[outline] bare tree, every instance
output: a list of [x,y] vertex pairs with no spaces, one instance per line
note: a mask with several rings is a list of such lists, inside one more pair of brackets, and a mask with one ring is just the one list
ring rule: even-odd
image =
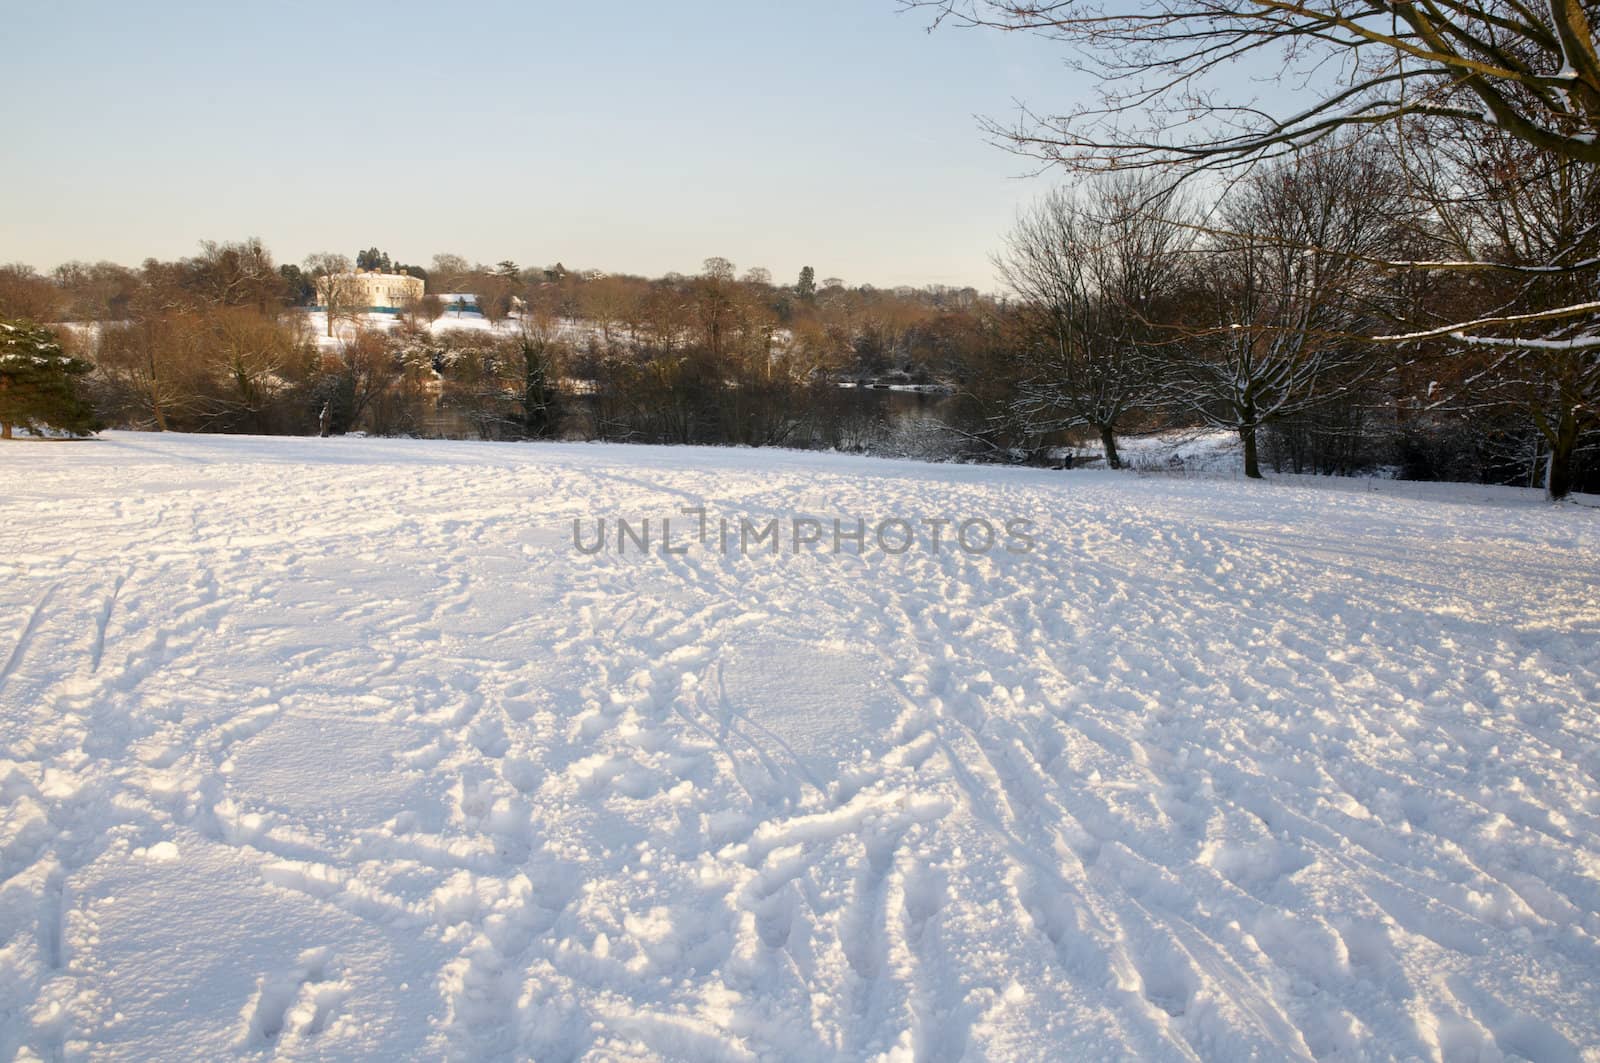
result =
[[706,348],[714,362],[720,361],[724,353],[726,334],[732,326],[735,313],[735,296],[734,265],[723,257],[712,257],[704,260],[702,272],[694,283],[694,307]]
[[423,331],[429,325],[443,316],[445,308],[443,302],[438,295],[430,293],[407,299],[401,307],[401,317],[406,327],[412,331]]
[[39,274],[30,266],[19,263],[0,266],[0,316],[41,323],[58,320],[67,303],[66,295],[57,284]]
[[309,352],[294,332],[276,319],[244,307],[222,307],[208,315],[207,359],[218,380],[207,411],[207,425],[230,430],[266,433],[275,427],[270,421],[270,409],[280,393],[309,365]]
[[[1541,153],[1590,167],[1600,162],[1600,62],[1594,30],[1595,0],[1430,0],[1134,0],[1125,6],[1102,7],[1073,0],[901,0],[905,7],[932,10],[936,24],[945,21],[1035,34],[1064,46],[1074,65],[1100,79],[1098,99],[1056,114],[1027,109],[1018,124],[985,123],[991,135],[1018,152],[1077,172],[1155,167],[1179,177],[1203,171],[1233,172],[1325,143],[1344,132],[1391,128],[1407,143],[1432,129],[1513,139]],[[1497,347],[1522,336],[1542,343],[1553,338],[1550,321],[1578,321],[1584,326],[1562,340],[1570,346],[1600,346],[1600,302],[1591,297],[1555,307],[1481,309],[1428,335],[1452,335],[1457,345]],[[1570,246],[1544,262],[1518,264],[1477,259],[1394,261],[1378,250],[1373,261],[1395,270],[1527,271],[1581,268]],[[1292,107],[1242,96],[1233,73],[1243,66],[1277,73],[1271,82],[1305,87],[1312,100]],[[1411,333],[1392,333],[1387,342],[1415,343]]]
[[1182,314],[1183,324],[1168,329],[1171,356],[1162,391],[1168,403],[1239,434],[1247,477],[1259,478],[1258,428],[1271,422],[1319,407],[1387,367],[1363,337],[1386,307],[1383,274],[1367,260],[1394,242],[1395,217],[1404,207],[1398,179],[1380,156],[1370,150],[1299,154],[1251,178],[1224,207],[1224,226],[1196,250],[1205,261],[1195,270],[1197,300]]
[[[903,0],[905,6],[934,10],[935,19],[1037,34],[1067,47],[1075,65],[1099,77],[1099,100],[1053,116],[1031,113],[1015,128],[990,123],[989,130],[1021,150],[1077,168],[1100,169],[1139,166],[1233,167],[1320,142],[1336,130],[1409,118],[1443,118],[1511,134],[1533,146],[1582,162],[1600,164],[1600,64],[1593,27],[1594,3],[1583,0],[1500,0],[1420,2],[1380,0],[1144,0],[1108,8],[1067,0]],[[1308,84],[1316,98],[1289,111],[1233,97],[1225,76],[1237,63],[1279,72],[1273,83]]]
[[1108,467],[1121,468],[1115,437],[1128,414],[1151,400],[1164,337],[1153,323],[1168,317],[1180,289],[1194,235],[1183,223],[1187,213],[1172,192],[1153,188],[1150,180],[1123,176],[1098,181],[1082,197],[1058,189],[1020,219],[996,265],[1022,302],[1024,375],[1018,386],[1016,413],[1038,433],[1088,426],[1099,435]]
[[235,242],[201,241],[201,255],[189,260],[197,286],[212,305],[231,307],[248,306],[263,314],[273,314],[284,306],[286,290],[284,279],[275,266],[270,253],[258,237]]
[[506,319],[521,302],[521,297],[518,293],[522,286],[517,279],[514,267],[509,274],[503,272],[478,270],[465,280],[464,289],[475,296],[479,311],[489,323],[496,324]]
[[462,283],[474,272],[471,263],[462,256],[449,253],[441,253],[433,256],[428,274],[429,286],[440,292],[460,292]]
[[581,290],[581,312],[600,327],[602,337],[608,345],[612,340],[617,323],[626,322],[635,317],[641,298],[642,283],[633,278],[606,275],[586,281]]
[[324,377],[333,383],[334,430],[341,434],[361,427],[368,412],[399,379],[403,367],[399,353],[388,335],[380,330],[359,327],[342,339],[335,354],[324,354]]
[[129,323],[109,324],[101,330],[95,354],[96,373],[111,396],[111,404],[121,419],[133,426],[161,431],[191,426],[184,423],[200,411],[204,382],[204,342],[194,319],[185,313],[142,314]]
[[305,271],[314,278],[318,299],[326,311],[328,337],[334,337],[334,324],[336,319],[347,319],[359,314],[364,307],[361,289],[354,277],[349,257],[336,253],[322,252],[309,255],[305,262]]
[[[1448,381],[1433,404],[1520,421],[1539,439],[1545,459],[1544,485],[1553,499],[1570,493],[1575,460],[1584,437],[1600,431],[1600,347],[1590,341],[1591,322],[1566,316],[1564,309],[1592,297],[1600,274],[1600,168],[1532,147],[1506,134],[1447,135],[1444,131],[1402,157],[1431,218],[1430,234],[1443,255],[1503,267],[1471,271],[1453,270],[1434,278],[1410,305],[1404,349],[1422,348],[1431,379]],[[1470,344],[1463,344],[1459,315],[1474,308],[1487,312]],[[1521,329],[1508,329],[1502,319],[1510,314],[1524,319]],[[1459,364],[1452,370],[1439,367],[1440,355]],[[1542,336],[1516,335],[1538,327]]]

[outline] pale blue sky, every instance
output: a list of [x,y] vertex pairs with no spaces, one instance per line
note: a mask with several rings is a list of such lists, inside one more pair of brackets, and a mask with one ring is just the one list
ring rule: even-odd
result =
[[66,259],[138,260],[192,254],[198,241],[260,235],[281,261],[376,244],[407,262],[447,250],[471,258],[646,273],[691,272],[710,254],[790,278],[805,264],[851,283],[996,285],[989,259],[1020,204],[1044,192],[1050,178],[1027,177],[1028,163],[984,142],[974,115],[1009,115],[1014,97],[1063,106],[1085,89],[1047,45],[1016,35],[925,29],[925,15],[900,13],[893,0],[481,3],[458,11],[442,3],[15,3],[1,2],[11,45],[0,79],[8,110],[0,178],[0,259],[49,268]]

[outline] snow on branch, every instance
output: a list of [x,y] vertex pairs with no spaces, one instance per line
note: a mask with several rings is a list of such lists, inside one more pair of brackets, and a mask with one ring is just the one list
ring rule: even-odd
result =
[[1600,335],[1589,335],[1566,339],[1523,339],[1510,337],[1473,336],[1467,330],[1517,325],[1530,322],[1568,319],[1600,313],[1600,301],[1592,301],[1530,313],[1480,318],[1409,333],[1373,336],[1372,341],[1382,343],[1405,343],[1443,337],[1482,346],[1541,347],[1547,349],[1585,349],[1600,346]]

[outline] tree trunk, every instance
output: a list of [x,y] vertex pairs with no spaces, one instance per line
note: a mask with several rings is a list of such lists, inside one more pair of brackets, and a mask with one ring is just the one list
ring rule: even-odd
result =
[[1122,469],[1122,463],[1117,449],[1114,430],[1110,425],[1103,425],[1099,428],[1106,464],[1109,469]]
[[163,432],[167,430],[166,420],[162,407],[157,369],[154,354],[148,355],[147,366],[147,389],[156,431]]
[[1570,495],[1572,488],[1572,464],[1579,433],[1576,416],[1570,411],[1564,411],[1549,442],[1550,450],[1547,468],[1546,485],[1547,497],[1551,500],[1560,500]]
[[13,427],[10,422],[0,424],[0,439],[9,440],[13,439]]
[[1263,479],[1259,466],[1257,444],[1257,426],[1252,424],[1238,426],[1239,435],[1243,445],[1244,457],[1244,473],[1247,478],[1256,479]]

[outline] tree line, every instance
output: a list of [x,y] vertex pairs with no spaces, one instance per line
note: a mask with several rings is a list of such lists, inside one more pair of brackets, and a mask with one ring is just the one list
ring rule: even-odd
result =
[[[1593,483],[1600,414],[1600,61],[1595,32],[1597,1],[1416,3],[1405,0],[1139,0],[1105,7],[1044,0],[901,0],[942,23],[1042,37],[1099,84],[1097,95],[1054,112],[1025,102],[1016,121],[984,123],[994,140],[1072,181],[1070,196],[1046,204],[1012,235],[1005,272],[1036,308],[1036,371],[1023,383],[1020,413],[1090,426],[1111,444],[1117,424],[1153,404],[1239,431],[1251,475],[1263,433],[1286,446],[1296,464],[1346,466],[1378,435],[1399,441],[1391,459],[1415,476],[1510,478],[1519,464],[1555,498]],[[1255,85],[1291,87],[1262,100],[1236,76],[1247,68]]]
[[[113,426],[159,430],[271,433],[344,432],[509,438],[572,437],[630,441],[869,448],[891,430],[880,416],[870,425],[839,385],[857,380],[943,386],[984,353],[983,335],[997,302],[969,288],[877,289],[802,270],[793,284],[775,283],[768,271],[711,258],[694,274],[653,278],[502,263],[486,266],[441,253],[425,267],[402,265],[374,246],[354,258],[319,252],[300,265],[278,265],[261,240],[205,242],[196,256],[130,268],[111,263],[68,263],[45,275],[22,265],[0,267],[0,317],[52,323],[63,345],[93,366],[83,385],[102,421]],[[429,292],[389,317],[374,315],[334,279],[365,267],[407,272],[425,281]],[[446,299],[469,295],[474,313],[465,321]]]
[[[377,247],[278,267],[259,240],[204,244],[196,257],[139,267],[70,263],[45,276],[19,265],[0,269],[0,317],[53,323],[66,355],[92,367],[80,380],[104,423],[161,429],[264,432],[335,432],[835,447],[993,461],[1060,461],[1065,448],[1092,446],[1117,467],[1121,437],[1193,426],[1236,433],[1248,476],[1271,469],[1339,475],[1383,468],[1408,477],[1543,485],[1553,498],[1600,486],[1600,62],[1595,53],[1595,3],[1442,5],[1334,0],[1285,5],[1274,0],[1142,0],[1114,11],[1011,0],[912,0],[940,19],[1047,37],[1100,77],[1102,98],[1055,116],[1026,110],[1020,124],[988,127],[996,138],[1069,178],[1019,218],[995,259],[1007,291],[872,289],[803,271],[792,283],[712,257],[694,274],[649,278],[435,256],[426,267],[402,265]],[[428,294],[403,306],[394,328],[378,328],[330,281],[354,268],[405,271],[426,280]],[[844,384],[943,388],[937,418],[914,432]],[[1225,71],[1238,62],[1272,65],[1305,90],[1292,111],[1241,98]],[[460,328],[438,293],[467,293],[495,330]],[[323,336],[314,336],[304,307],[324,304]]]
[[[1417,479],[1479,478],[1545,482],[1558,498],[1579,483],[1593,485],[1600,382],[1595,349],[1541,338],[1502,346],[1461,341],[1459,327],[1436,329],[1432,322],[1471,319],[1483,307],[1565,307],[1591,282],[1576,271],[1530,281],[1452,271],[1389,268],[1396,260],[1445,260],[1458,233],[1479,233],[1500,262],[1542,263],[1561,245],[1584,244],[1600,203],[1600,186],[1591,167],[1518,168],[1498,200],[1465,196],[1460,211],[1434,214],[1414,198],[1398,162],[1381,142],[1333,139],[1320,149],[1298,152],[1238,180],[1221,199],[1203,203],[1154,175],[1111,174],[1053,194],[1020,220],[998,262],[1020,299],[1022,370],[1009,412],[1021,430],[1080,427],[1100,437],[1109,464],[1117,465],[1116,436],[1157,423],[1203,423],[1239,434],[1246,476],[1259,476],[1265,446],[1277,466],[1335,474],[1388,464]],[[1489,228],[1512,216],[1529,221],[1527,229]],[[1558,335],[1582,334],[1573,322]]]
[[[0,268],[0,316],[47,321],[80,364],[79,384],[100,423],[153,430],[394,435],[817,447],[976,461],[1059,463],[1069,449],[1099,447],[1108,465],[1120,466],[1119,437],[1190,427],[1224,427],[1239,434],[1249,474],[1261,469],[1346,475],[1386,467],[1411,478],[1530,483],[1557,453],[1545,434],[1568,355],[1523,360],[1520,380],[1495,374],[1493,353],[1465,356],[1444,337],[1398,345],[1363,338],[1423,303],[1435,314],[1480,298],[1480,284],[1439,285],[1433,275],[1395,274],[1372,260],[1410,242],[1401,177],[1381,155],[1366,149],[1308,155],[1265,169],[1214,203],[1126,174],[1051,193],[1020,218],[995,260],[1008,292],[849,286],[806,270],[789,285],[713,257],[695,274],[650,279],[547,267],[475,266],[447,254],[413,270],[447,289],[472,295],[493,328],[461,326],[435,293],[404,307],[393,321],[375,321],[351,307],[331,341],[304,311],[319,271],[347,269],[335,256],[313,256],[305,267],[278,267],[260,240],[208,243],[191,259],[124,266],[69,264],[46,276],[18,266]],[[870,386],[922,386],[937,395],[936,415],[899,418]],[[1594,486],[1598,464],[1578,431],[1559,465],[1569,485]],[[375,248],[360,257],[381,270],[385,256]]]

